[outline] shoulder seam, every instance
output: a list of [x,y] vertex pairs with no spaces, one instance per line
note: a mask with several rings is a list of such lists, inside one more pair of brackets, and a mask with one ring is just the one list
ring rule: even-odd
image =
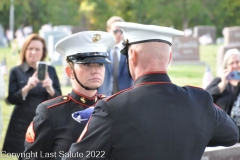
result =
[[51,100],[58,99],[56,98],[68,97],[68,100],[63,101],[49,106],[46,108],[48,109],[61,104],[68,102],[70,99],[68,96],[60,96],[53,98],[43,102],[47,102]]
[[47,109],[50,109],[51,108],[59,105],[67,102],[71,100],[69,98],[68,100],[61,102],[58,103],[47,107]]
[[202,90],[203,90],[203,88],[194,86],[189,85],[185,85],[185,87],[196,88]]
[[109,100],[118,95],[126,91],[130,90],[134,88],[134,86],[129,88],[128,88],[119,92],[118,92],[115,94],[105,99],[106,100],[102,99],[106,102],[109,101]]
[[42,103],[48,102],[48,101],[56,99],[61,97],[63,96],[59,96],[54,98],[53,98],[43,101]]

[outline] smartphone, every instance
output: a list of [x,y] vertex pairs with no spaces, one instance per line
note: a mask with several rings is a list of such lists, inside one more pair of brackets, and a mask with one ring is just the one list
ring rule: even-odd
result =
[[48,66],[46,62],[40,61],[38,62],[37,63],[37,76],[40,81],[43,81],[44,80],[46,75],[47,69]]
[[240,72],[238,71],[232,71],[232,73],[231,71],[227,77],[228,80],[240,80]]

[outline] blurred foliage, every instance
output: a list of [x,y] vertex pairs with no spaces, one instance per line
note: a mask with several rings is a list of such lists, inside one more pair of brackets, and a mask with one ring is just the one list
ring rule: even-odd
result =
[[[89,29],[102,30],[106,30],[106,22],[111,16],[115,15],[123,17],[127,21],[128,21],[146,24],[152,24],[166,26],[170,26],[182,30],[186,28],[192,28],[198,25],[209,25],[217,27],[217,35],[222,37],[222,29],[225,27],[236,26],[240,26],[240,20],[238,17],[240,14],[240,0],[162,0],[117,0],[68,0],[70,1],[62,0],[14,0],[15,12],[15,29],[25,26],[32,25],[35,32],[38,31],[43,24],[49,23],[53,25],[68,25],[81,26]],[[0,7],[0,22],[6,30],[9,25],[9,11],[11,0],[1,0]]]
[[14,13],[15,11],[14,18],[15,22],[14,25],[15,31],[17,28],[21,28],[25,26],[29,26],[29,25],[33,26],[34,31],[36,32],[40,29],[43,24],[45,24],[49,23],[53,25],[78,25],[80,20],[79,21],[79,16],[78,12],[81,0],[72,0],[70,1],[62,0],[11,0],[1,0],[0,7],[0,22],[6,30],[7,29],[9,28],[9,14],[10,6],[11,2],[14,2]]

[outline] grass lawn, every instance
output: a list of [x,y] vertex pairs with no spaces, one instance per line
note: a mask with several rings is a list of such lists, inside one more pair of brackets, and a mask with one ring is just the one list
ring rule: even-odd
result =
[[[204,64],[202,65],[190,64],[182,64],[174,65],[172,64],[170,65],[168,73],[173,83],[174,83],[181,86],[187,85],[191,85],[201,87],[202,83],[202,77],[204,73],[207,64],[208,65],[210,66],[213,74],[215,75],[216,71],[216,55],[218,47],[217,45],[209,45],[207,46],[201,46],[200,49],[200,61],[204,62]],[[11,113],[13,109],[13,105],[8,105],[3,101],[1,101],[1,106],[3,122],[3,130],[1,136],[0,142],[0,146],[2,149],[3,142],[6,132]],[[8,49],[0,48],[0,62],[5,56],[7,59],[7,67],[9,72],[11,68],[17,64],[19,59],[19,55],[12,55],[11,50],[12,49]],[[63,76],[63,70],[61,66],[55,66],[56,69],[60,80],[60,82]],[[9,74],[5,74],[4,77],[6,89],[6,91],[5,98],[7,95]],[[61,85],[63,94],[67,94],[71,91],[71,87],[68,87],[62,86]],[[0,160],[4,160],[17,159],[13,157],[3,157],[7,155],[2,155],[0,151]]]

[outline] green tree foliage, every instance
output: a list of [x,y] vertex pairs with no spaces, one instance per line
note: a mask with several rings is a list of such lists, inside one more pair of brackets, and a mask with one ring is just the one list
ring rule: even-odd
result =
[[[34,31],[36,32],[40,29],[43,24],[51,23],[53,25],[78,25],[80,20],[79,17],[78,12],[81,0],[73,0],[69,1],[63,0],[14,0],[14,9],[15,13],[14,16],[15,24],[14,28],[16,29],[20,27],[28,26],[29,25],[33,26]],[[0,0],[2,1],[0,7],[0,22],[4,27],[5,29],[9,28],[9,10],[11,1],[9,0]]]
[[[91,24],[91,29],[95,29],[100,27],[102,30],[105,26],[105,23],[107,19],[113,15],[117,15],[123,17],[126,21],[130,21],[135,22],[146,24],[152,24],[168,26],[172,26],[179,29],[183,29],[191,27],[191,21],[192,21],[201,14],[205,13],[207,16],[207,11],[204,6],[201,2],[201,0],[180,0],[176,1],[162,0],[150,0],[152,1],[144,0],[120,0],[116,1],[112,0],[83,0],[81,7],[81,13],[90,19],[94,18]],[[91,10],[85,10],[85,7],[87,7],[92,5]]]
[[[235,26],[240,25],[240,2],[239,0],[150,0],[83,0],[14,0],[15,12],[15,29],[22,26],[32,25],[35,32],[38,31],[43,24],[50,23],[53,25],[72,25],[76,26],[79,25],[89,29],[102,30],[106,30],[106,22],[111,16],[116,15],[121,17],[128,21],[146,24],[152,24],[166,26],[172,26],[175,28],[182,30],[190,27],[192,28],[197,25],[211,25],[216,27],[217,29],[218,36],[222,36],[221,34],[223,27]],[[9,9],[11,0],[1,0],[0,7],[0,22],[6,30],[9,25]]]

